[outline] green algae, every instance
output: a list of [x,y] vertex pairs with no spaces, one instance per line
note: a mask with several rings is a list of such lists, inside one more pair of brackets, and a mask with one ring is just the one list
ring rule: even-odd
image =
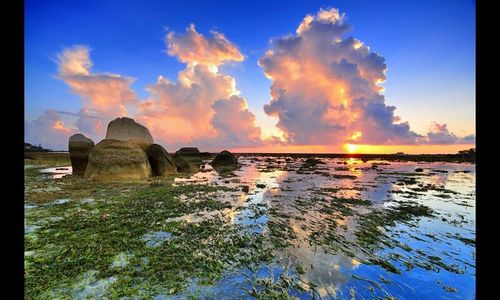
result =
[[[28,298],[43,299],[50,295],[71,295],[72,291],[85,291],[78,279],[92,271],[92,283],[105,287],[105,291],[97,296],[112,298],[151,298],[155,295],[184,295],[194,277],[198,285],[216,286],[227,272],[256,271],[264,264],[275,262],[275,254],[296,247],[304,237],[310,244],[330,254],[338,254],[355,259],[363,264],[379,266],[388,273],[401,274],[401,266],[409,270],[418,267],[438,272],[440,268],[456,274],[464,272],[458,266],[399,241],[392,228],[400,224],[415,226],[421,218],[434,218],[437,214],[428,207],[412,201],[392,201],[387,207],[381,208],[370,201],[355,197],[340,197],[335,193],[362,188],[312,187],[305,196],[290,198],[290,207],[286,209],[278,202],[286,198],[281,194],[269,195],[267,203],[250,204],[246,208],[254,214],[248,219],[268,218],[262,226],[262,231],[253,232],[248,225],[229,223],[219,215],[196,222],[168,220],[202,212],[217,212],[232,208],[232,201],[240,198],[242,180],[233,180],[237,187],[227,188],[233,181],[227,180],[222,184],[198,184],[174,182],[173,177],[113,183],[96,183],[69,175],[57,180],[49,180],[34,167],[25,171],[27,192],[25,202],[36,206],[28,210],[26,221],[29,226],[39,226],[27,236],[25,262],[26,293]],[[260,299],[291,299],[290,291],[309,291],[309,296],[316,297],[315,282],[304,282],[302,276],[314,271],[297,263],[294,268],[295,274],[282,273],[278,278],[254,278],[248,295]],[[143,236],[155,232],[169,232],[169,237],[154,247],[149,247]],[[437,186],[424,186],[420,192],[432,190],[437,193],[455,194]],[[403,255],[392,252],[381,254],[378,249],[404,249]],[[60,189],[52,192],[32,192],[38,188],[46,189],[55,187]],[[418,181],[403,178],[402,184],[414,185]],[[462,238],[465,244],[474,245],[474,239]],[[70,200],[57,206],[54,201],[66,198]],[[371,288],[382,289],[374,279]],[[381,276],[379,282],[389,284],[388,280]]]

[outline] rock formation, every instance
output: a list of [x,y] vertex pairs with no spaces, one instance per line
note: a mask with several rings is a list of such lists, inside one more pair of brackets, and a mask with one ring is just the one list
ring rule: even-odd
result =
[[146,153],[150,163],[152,170],[153,176],[164,176],[169,174],[173,174],[177,173],[177,168],[172,158],[164,148],[160,145],[156,144],[152,144],[147,148]]
[[236,168],[238,163],[237,158],[230,152],[226,150],[224,150],[215,156],[215,157],[211,163],[212,167],[216,169],[227,168]]
[[100,142],[91,150],[88,163],[85,174],[86,178],[101,180],[136,179],[151,176],[152,172],[148,158],[145,152],[142,148],[131,142],[109,139],[105,139]]
[[73,175],[82,176],[84,175],[87,167],[90,152],[95,145],[93,141],[82,134],[73,134],[69,139],[69,145],[68,145]]
[[197,171],[202,163],[201,153],[198,148],[194,147],[184,147],[175,152],[173,157],[175,164],[177,167],[178,171],[183,172],[192,172]]
[[107,140],[111,139],[130,142],[140,147],[145,151],[150,145],[154,143],[153,139],[148,129],[142,125],[134,121],[133,119],[125,117],[120,117],[122,118],[117,118],[109,123],[106,134],[106,138]]

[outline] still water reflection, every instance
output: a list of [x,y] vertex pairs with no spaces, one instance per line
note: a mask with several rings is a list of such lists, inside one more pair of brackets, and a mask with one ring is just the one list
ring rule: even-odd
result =
[[[288,246],[276,248],[274,264],[263,266],[254,276],[270,276],[276,279],[285,272],[296,279],[300,288],[292,287],[289,294],[305,299],[313,297],[351,299],[389,298],[406,299],[475,299],[475,165],[454,163],[419,163],[411,162],[363,161],[356,159],[321,159],[321,163],[311,163],[303,159],[247,156],[238,158],[242,167],[230,174],[220,174],[206,165],[204,171],[187,178],[176,178],[176,184],[205,184],[233,187],[233,191],[213,194],[222,201],[230,201],[231,208],[183,216],[170,221],[196,222],[208,218],[220,217],[253,233],[265,235],[272,241],[282,242]],[[245,276],[248,270],[231,271],[214,287],[199,287],[207,296],[241,297],[241,288],[251,288]],[[424,172],[416,172],[416,168],[422,168]],[[245,186],[249,192],[243,192]]]

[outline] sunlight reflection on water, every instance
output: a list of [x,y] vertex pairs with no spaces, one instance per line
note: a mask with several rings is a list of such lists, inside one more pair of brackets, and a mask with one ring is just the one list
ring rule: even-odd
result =
[[[270,212],[273,208],[289,216],[284,219],[287,225],[297,237],[290,241],[292,246],[277,252],[276,264],[294,269],[297,263],[303,266],[305,274],[297,277],[309,282],[314,282],[316,291],[323,297],[349,297],[352,287],[362,297],[397,295],[399,299],[453,297],[469,299],[475,284],[475,249],[451,236],[452,232],[471,235],[475,240],[475,165],[459,163],[429,163],[370,161],[364,162],[358,159],[338,159],[322,158],[323,164],[308,166],[305,159],[295,159],[245,156],[238,158],[242,165],[232,176],[224,176],[209,168],[188,178],[175,179],[176,184],[202,184],[226,186],[241,191],[241,186],[249,186],[249,193],[227,192],[222,198],[231,201],[233,207],[224,210],[180,218],[187,221],[194,221],[219,215],[232,224],[248,226],[254,234],[269,234],[268,222],[284,221]],[[402,255],[411,260],[410,254],[419,259],[422,254],[387,247],[372,255],[357,246],[350,246],[354,257],[309,243],[312,232],[324,233],[331,229],[324,227],[330,217],[335,219],[335,230],[355,245],[355,231],[359,228],[357,213],[368,213],[375,208],[386,209],[407,201],[424,205],[434,210],[439,217],[432,218],[424,217],[409,229],[405,223],[398,223],[390,229],[381,225],[380,229],[394,239],[429,256],[443,257],[443,263],[464,267],[464,262],[470,265],[461,275],[442,270],[438,273],[414,266],[398,275],[388,272],[379,266],[362,263],[361,260],[370,258],[374,255]],[[356,213],[339,218],[337,213],[329,214],[318,201],[327,197],[351,199],[369,200],[370,206],[357,207],[349,205]],[[380,282],[381,277],[393,281],[393,285],[383,281],[375,291],[371,290],[369,281],[357,280],[356,276]],[[227,291],[228,287],[222,286],[223,282],[234,282],[236,277],[228,277],[210,291]],[[441,286],[454,284],[464,287],[451,294]],[[401,261],[390,259],[392,264],[403,270],[407,268]],[[294,291],[301,298],[310,298],[308,292]],[[423,172],[415,174],[415,168],[424,168]],[[429,239],[426,235],[438,237],[440,241]],[[449,255],[451,249],[460,255]],[[470,173],[454,172],[458,170],[466,170]],[[433,283],[427,281],[432,277]]]

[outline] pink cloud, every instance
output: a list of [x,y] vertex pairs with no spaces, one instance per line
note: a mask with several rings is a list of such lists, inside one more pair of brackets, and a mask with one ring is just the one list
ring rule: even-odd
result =
[[102,115],[115,116],[122,116],[127,115],[127,105],[133,105],[137,102],[137,97],[134,91],[129,86],[135,80],[131,78],[109,73],[97,74],[91,72],[92,63],[89,56],[89,48],[84,46],[77,45],[71,48],[66,49],[57,56],[58,68],[58,76],[70,87],[72,92],[80,96],[83,101],[85,106],[97,111]]
[[471,144],[475,143],[475,135],[470,135],[463,137],[458,137],[453,133],[449,131],[446,124],[440,124],[436,122],[432,122],[430,126],[429,131],[426,136],[419,140],[420,143],[429,144],[436,144],[440,145],[451,144]]
[[172,31],[167,34],[166,38],[166,42],[168,46],[168,54],[176,57],[182,62],[190,64],[220,65],[225,62],[232,61],[240,62],[244,60],[244,57],[239,50],[238,47],[231,42],[221,33],[215,31],[211,31],[212,37],[207,38],[197,32],[193,23],[186,30],[185,35],[177,35]]
[[426,141],[423,136],[412,131],[408,122],[402,122],[400,117],[395,114],[396,107],[388,105],[382,93],[384,89],[380,84],[385,81],[387,67],[384,58],[371,50],[358,39],[344,36],[350,29],[350,25],[346,22],[344,14],[340,14],[337,9],[322,9],[315,15],[307,15],[299,25],[294,35],[289,35],[272,40],[271,47],[258,62],[268,78],[272,80],[270,103],[263,108],[268,115],[278,118],[277,126],[284,132],[288,144],[341,144],[354,141],[352,137],[356,136],[355,143],[366,144],[412,144]]
[[63,119],[60,114],[53,110],[48,110],[36,119],[30,122],[25,121],[25,140],[33,144],[40,145],[47,148],[48,147],[57,150],[68,150],[68,140],[71,135],[75,133],[75,129],[66,126]]
[[[218,66],[224,63],[241,61],[245,59],[236,46],[219,33],[213,32],[213,38],[207,38],[196,32],[194,25],[190,25],[184,35],[176,35],[172,32],[168,32],[166,40],[169,55],[174,56],[186,64],[186,68],[178,73],[177,81],[173,82],[160,76],[155,84],[151,85],[147,88],[151,96],[139,105],[139,111],[136,118],[147,126],[155,137],[165,145],[171,145],[177,147],[188,144],[193,144],[208,147],[217,148],[222,146],[235,144],[239,141],[251,144],[260,142],[260,128],[255,127],[255,117],[246,107],[246,101],[240,96],[240,92],[236,88],[235,78],[219,72]],[[234,118],[233,113],[242,118]],[[235,134],[236,129],[240,134]]]
[[387,104],[381,84],[385,81],[387,68],[384,58],[353,37],[344,37],[351,27],[337,9],[322,9],[315,15],[307,15],[299,25],[295,34],[274,39],[270,49],[257,62],[272,83],[270,91],[272,100],[264,108],[265,113],[278,119],[276,132],[283,132],[283,137],[272,136],[263,141],[261,137],[262,131],[236,85],[236,79],[218,70],[222,64],[244,61],[244,56],[237,46],[220,33],[211,31],[212,37],[206,37],[197,32],[194,25],[190,25],[183,34],[167,33],[165,38],[167,53],[185,64],[185,68],[179,72],[175,82],[160,75],[156,82],[147,87],[150,96],[140,101],[130,86],[134,82],[133,78],[110,73],[96,73],[92,71],[93,64],[88,47],[78,45],[64,50],[57,57],[58,75],[83,102],[82,108],[76,113],[48,110],[37,119],[26,123],[26,140],[54,147],[67,147],[67,136],[78,131],[98,142],[104,137],[108,122],[119,116],[129,116],[149,128],[156,142],[174,150],[182,146],[193,145],[210,150],[241,147],[261,147],[267,145],[341,145],[345,143],[394,145],[411,144],[443,144],[474,143],[474,136],[458,137],[447,129],[446,124],[434,123],[429,133],[421,135],[410,130],[410,125],[395,114],[396,108]]

